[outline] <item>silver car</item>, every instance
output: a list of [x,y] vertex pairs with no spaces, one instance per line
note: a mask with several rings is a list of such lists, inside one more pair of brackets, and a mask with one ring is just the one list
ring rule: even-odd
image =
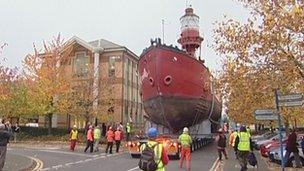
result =
[[[277,147],[279,148],[273,149],[273,150],[269,152],[269,156],[270,160],[277,163],[281,163],[280,147]],[[295,165],[296,167],[295,160],[292,152],[287,162],[287,166],[291,167],[295,167]],[[299,145],[298,147],[299,153],[302,166],[304,166],[304,155],[301,147]],[[286,145],[283,145],[283,156],[285,156],[286,152]],[[298,144],[300,144],[300,141],[298,141]]]

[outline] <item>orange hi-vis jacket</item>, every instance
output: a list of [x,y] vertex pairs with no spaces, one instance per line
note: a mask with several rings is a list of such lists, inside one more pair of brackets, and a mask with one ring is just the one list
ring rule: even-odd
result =
[[87,133],[87,140],[92,141],[93,141],[93,130],[91,129],[89,129]]
[[117,130],[117,132],[116,130],[114,134],[116,135],[114,137],[115,141],[121,141],[123,137],[122,132],[123,131]]
[[109,142],[113,142],[114,140],[114,132],[112,130],[108,130],[106,134],[107,140]]

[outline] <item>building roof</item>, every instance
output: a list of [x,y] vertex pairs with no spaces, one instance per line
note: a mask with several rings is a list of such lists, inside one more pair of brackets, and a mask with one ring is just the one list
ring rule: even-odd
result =
[[138,59],[139,57],[134,53],[124,46],[119,45],[110,41],[104,39],[100,39],[88,42],[85,41],[76,36],[74,36],[68,40],[66,44],[62,50],[62,52],[64,51],[76,43],[93,52],[100,52],[98,53],[105,52],[114,51],[118,50],[122,50],[126,51],[136,58]]
[[119,45],[104,39],[98,39],[100,40],[96,40],[89,42],[90,45],[94,47],[102,47],[103,49],[116,48],[121,48],[124,46]]

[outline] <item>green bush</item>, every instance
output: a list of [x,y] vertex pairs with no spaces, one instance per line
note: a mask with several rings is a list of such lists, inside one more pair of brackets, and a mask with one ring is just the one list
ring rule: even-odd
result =
[[[69,141],[70,135],[70,130],[63,128],[52,128],[51,135],[48,135],[48,128],[34,127],[20,127],[20,131],[18,134],[18,141],[29,141],[27,140],[34,141]],[[85,142],[86,137],[84,134],[84,130],[79,130],[79,141],[81,142]]]

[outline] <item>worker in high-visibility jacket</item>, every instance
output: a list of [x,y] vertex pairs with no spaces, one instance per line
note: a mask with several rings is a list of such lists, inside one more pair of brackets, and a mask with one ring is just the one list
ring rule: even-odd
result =
[[230,134],[229,139],[229,145],[234,148],[235,140],[236,137],[238,133],[237,129],[236,129]]
[[186,126],[183,130],[183,133],[180,135],[178,140],[181,145],[181,156],[179,166],[181,169],[183,165],[183,161],[186,160],[186,167],[187,171],[189,171],[191,168],[191,148],[192,140],[189,134],[189,130]]
[[119,153],[119,149],[120,147],[121,141],[123,138],[123,134],[121,130],[121,127],[117,127],[117,129],[114,133],[114,138],[116,145],[116,153]]
[[70,133],[70,150],[73,151],[75,150],[75,147],[78,140],[78,132],[76,124],[75,126],[74,124],[73,128]]
[[254,150],[253,149],[252,145],[251,137],[250,133],[248,133],[245,126],[241,126],[240,128],[240,132],[237,135],[235,141],[235,145],[234,147],[237,152],[237,159],[238,159],[241,166],[241,171],[243,171],[247,170],[247,165],[249,152]]
[[110,154],[112,154],[112,149],[114,141],[114,136],[115,136],[111,126],[110,125],[109,129],[106,134],[107,144],[106,150],[105,153],[108,153],[108,149]]
[[99,148],[98,147],[100,142],[101,136],[101,131],[99,126],[96,126],[94,129],[93,133],[94,135],[94,147],[95,151],[94,149],[95,152],[99,151]]
[[126,126],[126,134],[127,138],[126,136],[126,141],[130,141],[130,138],[131,134],[130,136],[131,132],[131,124],[128,122]]
[[[237,136],[238,132],[236,128],[230,135],[229,138],[229,144],[234,150],[235,148],[234,149],[235,144],[235,140]],[[235,152],[235,156],[237,159],[237,152],[235,149],[234,154]]]
[[167,154],[167,152],[163,145],[163,144],[157,142],[156,140],[158,133],[159,132],[155,129],[157,128],[150,128],[147,133],[148,137],[148,141],[146,144],[142,144],[140,147],[140,151],[143,152],[146,147],[146,146],[153,147],[154,151],[155,159],[155,161],[158,165],[156,171],[164,171],[166,170],[165,167],[168,163],[169,162],[169,158]]

